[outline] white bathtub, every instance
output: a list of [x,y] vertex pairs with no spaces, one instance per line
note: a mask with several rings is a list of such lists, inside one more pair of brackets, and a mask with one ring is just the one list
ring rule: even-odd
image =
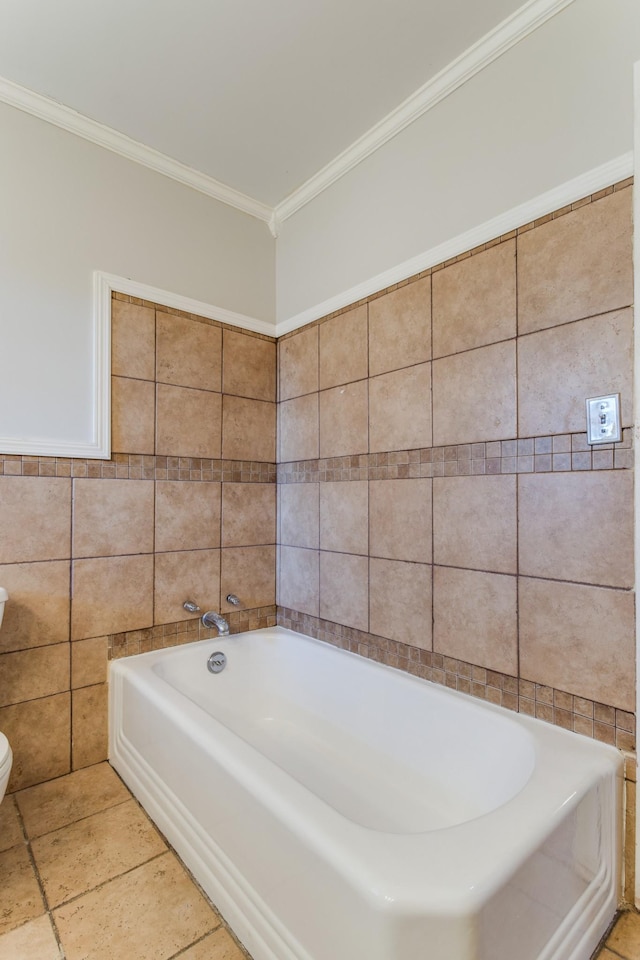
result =
[[[256,960],[588,960],[615,912],[619,887],[622,761],[614,749],[415,678],[279,627],[141,655],[111,664],[110,757],[115,766]],[[227,668],[216,676],[207,671],[207,658],[215,649],[227,653]]]

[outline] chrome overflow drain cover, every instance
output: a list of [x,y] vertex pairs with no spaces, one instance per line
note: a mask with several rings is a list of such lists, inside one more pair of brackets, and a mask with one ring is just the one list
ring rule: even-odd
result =
[[227,660],[226,656],[223,652],[217,651],[209,656],[207,663],[208,670],[212,673],[216,674],[221,672],[225,668]]

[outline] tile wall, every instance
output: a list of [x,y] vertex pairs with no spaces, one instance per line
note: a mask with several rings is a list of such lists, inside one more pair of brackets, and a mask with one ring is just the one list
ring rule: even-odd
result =
[[[633,317],[631,181],[625,181],[279,340],[279,621],[379,660],[630,750],[634,749],[635,674],[632,469],[631,448]],[[585,397],[620,392],[624,430],[623,442],[590,448],[586,442]]]
[[[0,460],[0,580],[10,595],[0,636],[0,728],[9,738],[15,755],[10,790],[20,789],[106,758],[106,671],[108,658],[196,639],[202,634],[197,615],[190,617],[181,606],[185,599],[228,614],[234,631],[275,623],[276,491],[275,483],[276,347],[273,340],[190,315],[171,313],[159,306],[115,294],[112,306],[112,458],[109,462],[4,456]],[[225,599],[230,592],[239,595],[243,605],[237,612]]]
[[[12,595],[0,639],[0,727],[13,742],[15,761],[10,790],[22,788],[102,760],[106,751],[106,664],[109,659],[201,637],[198,620],[182,611],[185,598],[227,613],[234,632],[275,623],[275,543],[279,543],[278,621],[425,677],[631,750],[635,748],[631,378],[632,338],[631,183],[626,181],[282,339],[278,346],[278,529],[276,538],[276,345],[271,339],[116,294],[113,306],[113,457],[109,462],[0,456],[0,582]],[[584,397],[620,391],[625,429],[622,443],[589,449],[584,431]],[[242,610],[234,611],[224,599],[230,591],[242,597]]]

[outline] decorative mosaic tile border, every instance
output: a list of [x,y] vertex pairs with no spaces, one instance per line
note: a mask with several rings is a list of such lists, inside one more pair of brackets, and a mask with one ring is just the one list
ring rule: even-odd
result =
[[198,322],[224,329],[229,330],[236,333],[241,332],[245,335],[270,342],[276,342],[276,338],[271,336],[229,324],[199,315],[168,307],[166,304],[157,303],[121,293],[116,291],[112,291],[112,300],[117,300],[139,306],[147,307],[155,310],[159,312],[165,313],[182,318],[194,320]]
[[7,455],[0,455],[0,475],[10,476],[96,478],[107,479],[140,479],[157,480],[251,482],[276,483],[276,464],[267,462],[201,459],[197,458],[143,455],[115,454],[110,461],[86,459]]
[[[305,329],[321,324],[328,320],[348,312],[359,306],[366,304],[395,290],[435,273],[444,268],[478,254],[499,244],[510,240],[548,222],[559,218],[571,212],[621,190],[633,186],[634,178],[630,177],[529,223],[525,224],[510,232],[494,239],[412,276],[407,279],[380,290],[371,295],[324,316],[305,326]],[[297,329],[278,338],[284,340],[296,335],[301,330]]]
[[451,476],[631,469],[633,465],[632,430],[628,428],[623,431],[623,440],[616,444],[604,444],[591,448],[587,443],[586,433],[507,440],[348,456],[292,462],[277,465],[277,483],[414,478]]
[[[217,630],[203,628],[199,617],[172,623],[159,625],[143,629],[109,635],[107,639],[108,659],[112,660],[205,639],[217,637]],[[225,614],[232,634],[258,629],[275,626],[277,614],[275,604],[264,607],[235,611]]]
[[411,674],[518,712],[532,716],[630,752],[635,750],[635,715],[605,704],[599,703],[558,690],[429,651],[361,631],[279,606],[277,610],[277,624],[316,638],[365,657],[405,671]]

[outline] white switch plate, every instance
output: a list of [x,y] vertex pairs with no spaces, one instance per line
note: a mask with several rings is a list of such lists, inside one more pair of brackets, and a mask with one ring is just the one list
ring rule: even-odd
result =
[[587,433],[587,443],[594,444],[616,442],[621,441],[620,394],[610,395],[586,399]]

